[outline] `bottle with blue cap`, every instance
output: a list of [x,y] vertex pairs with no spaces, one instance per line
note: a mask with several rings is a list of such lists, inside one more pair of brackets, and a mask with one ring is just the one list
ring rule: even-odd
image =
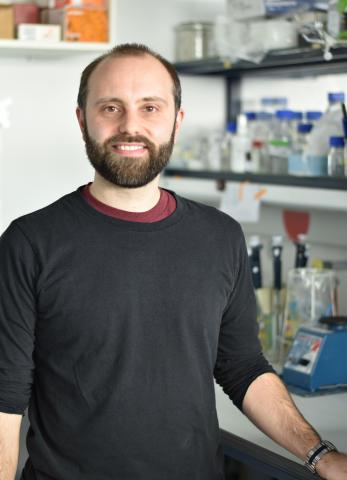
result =
[[232,168],[233,141],[237,131],[237,125],[236,121],[229,121],[226,126],[226,130],[221,143],[221,169],[225,171],[230,171]]
[[299,123],[297,127],[297,136],[295,142],[293,143],[293,147],[292,151],[289,156],[288,161],[288,170],[289,174],[298,175],[314,175],[314,170],[313,166],[309,164],[309,160],[306,155],[307,141],[308,136],[312,129],[313,125],[309,123]]
[[321,117],[316,123],[308,139],[307,153],[311,158],[313,163],[314,161],[317,166],[317,175],[327,175],[327,158],[330,147],[330,137],[337,136],[343,136],[342,117],[342,105],[345,100],[345,96],[344,92],[328,92],[328,107]]
[[292,144],[293,140],[292,135],[292,122],[294,118],[294,113],[290,110],[278,110],[276,113],[276,122],[272,137],[269,142],[269,154],[271,166],[271,173],[276,174],[288,174],[288,158],[292,151]]
[[293,111],[292,127],[292,134],[293,142],[295,142],[297,138],[298,132],[298,127],[299,123],[302,123],[304,118],[304,115],[302,111]]
[[345,100],[345,96],[344,92],[329,92],[328,95],[328,105],[327,112],[338,111],[341,113],[341,105]]
[[307,123],[311,123],[314,127],[316,125],[317,121],[321,118],[323,113],[320,111],[307,111],[305,114],[306,119]]
[[328,169],[328,176],[334,176],[341,177],[345,176],[345,170],[344,147],[345,144],[343,136],[334,136],[330,138],[330,149],[328,155],[328,161],[327,165]]

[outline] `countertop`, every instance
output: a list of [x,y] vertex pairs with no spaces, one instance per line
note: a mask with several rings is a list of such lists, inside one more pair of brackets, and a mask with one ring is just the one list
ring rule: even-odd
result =
[[[322,438],[331,441],[341,451],[347,452],[347,393],[334,393],[311,397],[304,397],[297,395],[292,395],[294,401],[301,412],[310,424],[318,431]],[[296,462],[302,464],[300,460],[275,443],[260,431],[233,405],[231,401],[217,384],[215,388],[216,394],[216,402],[220,428],[227,431]]]

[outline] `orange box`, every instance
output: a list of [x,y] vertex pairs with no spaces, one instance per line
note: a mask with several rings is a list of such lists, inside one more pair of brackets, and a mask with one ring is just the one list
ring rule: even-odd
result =
[[13,7],[11,6],[0,6],[0,38],[3,39],[13,39],[14,37],[14,16]]
[[107,7],[107,0],[55,0],[54,4],[54,8],[62,8],[67,6],[81,8],[99,8],[106,9]]
[[61,9],[46,9],[42,11],[41,18],[41,23],[56,24],[61,25],[62,29],[62,37],[64,41],[79,42],[108,42],[108,15],[107,10],[103,9],[65,7]]

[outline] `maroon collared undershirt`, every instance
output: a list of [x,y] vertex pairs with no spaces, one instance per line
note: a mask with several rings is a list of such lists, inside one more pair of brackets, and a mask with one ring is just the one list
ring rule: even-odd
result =
[[157,204],[150,210],[143,212],[131,212],[112,207],[100,201],[93,196],[90,191],[90,183],[82,187],[82,193],[85,199],[93,208],[106,215],[122,220],[137,222],[148,223],[156,222],[164,219],[171,215],[176,209],[176,201],[173,195],[165,189],[160,188],[160,198]]

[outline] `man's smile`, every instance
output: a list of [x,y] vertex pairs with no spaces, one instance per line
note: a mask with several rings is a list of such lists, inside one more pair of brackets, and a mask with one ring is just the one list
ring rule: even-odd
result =
[[136,143],[117,143],[112,145],[112,149],[117,153],[121,155],[130,156],[138,156],[144,154],[146,150],[147,152],[147,148],[144,144]]

